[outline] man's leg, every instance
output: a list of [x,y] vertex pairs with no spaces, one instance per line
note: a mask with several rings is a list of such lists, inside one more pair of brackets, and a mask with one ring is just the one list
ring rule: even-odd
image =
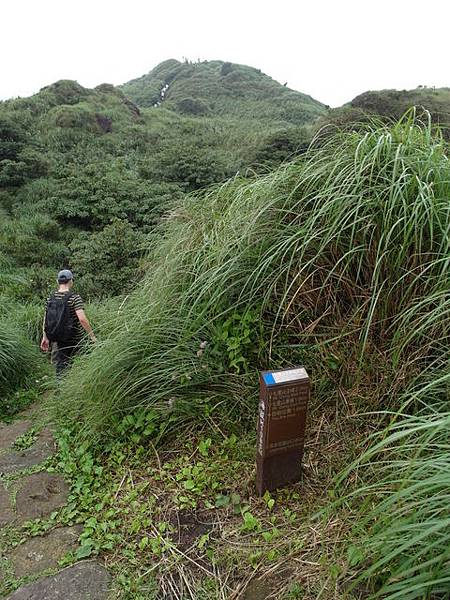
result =
[[66,348],[60,344],[55,343],[55,347],[53,356],[54,358],[54,364],[56,368],[56,379],[60,379],[64,372],[68,368],[70,361],[70,356],[67,355],[67,348]]
[[56,376],[58,380],[59,380],[70,365],[74,350],[73,346],[55,343],[56,347],[54,351],[54,362],[56,369]]

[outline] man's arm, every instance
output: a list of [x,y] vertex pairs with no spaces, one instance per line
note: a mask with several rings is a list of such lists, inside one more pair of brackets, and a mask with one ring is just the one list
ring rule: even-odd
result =
[[40,347],[43,352],[48,352],[49,348],[49,341],[46,334],[45,329],[45,321],[46,313],[45,311],[43,321],[42,330],[43,332]]
[[83,328],[87,333],[89,336],[92,342],[96,342],[96,338],[94,334],[91,326],[88,319],[85,314],[84,309],[79,309],[75,311],[78,319],[80,323]]

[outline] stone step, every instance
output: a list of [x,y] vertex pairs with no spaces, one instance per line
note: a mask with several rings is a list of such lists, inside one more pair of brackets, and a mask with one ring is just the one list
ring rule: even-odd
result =
[[82,531],[82,526],[75,526],[73,527],[64,527],[55,529],[43,536],[34,537],[29,539],[15,548],[10,554],[8,558],[12,565],[14,576],[18,579],[27,576],[40,574],[46,569],[58,567],[58,562],[70,551],[74,551],[78,546],[79,537]]
[[53,576],[46,577],[21,587],[7,597],[6,600],[106,600],[110,597],[111,578],[107,571],[100,563],[93,561],[86,561],[78,563],[59,572]]
[[[66,503],[69,492],[69,487],[62,475],[48,472],[39,472],[23,477],[12,485],[10,490],[6,489],[4,485],[0,482],[0,527],[10,524],[21,526],[25,521],[48,517],[54,511],[62,507]],[[15,507],[13,506],[12,497],[15,493]]]
[[54,511],[65,505],[69,492],[69,487],[62,475],[54,473],[41,472],[23,477],[18,483],[18,487],[16,495],[16,521],[20,524],[25,521],[48,516]]
[[0,424],[0,451],[8,449],[13,445],[14,441],[25,433],[31,428],[32,424],[31,420],[19,420],[9,424],[11,425]]
[[[45,427],[38,435],[36,442],[30,448],[23,450],[17,450],[9,449],[0,455],[0,474],[10,474],[39,464],[54,454],[55,450],[55,444],[53,436],[49,429]],[[12,439],[11,445],[14,441]]]

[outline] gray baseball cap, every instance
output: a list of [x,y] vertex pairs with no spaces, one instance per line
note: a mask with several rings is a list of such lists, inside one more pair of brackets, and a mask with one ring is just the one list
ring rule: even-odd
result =
[[58,274],[57,279],[58,283],[66,283],[71,280],[73,279],[73,275],[71,271],[67,269],[62,269]]

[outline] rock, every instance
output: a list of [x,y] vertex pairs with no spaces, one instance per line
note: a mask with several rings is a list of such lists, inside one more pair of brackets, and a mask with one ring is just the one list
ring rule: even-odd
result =
[[1,424],[0,427],[0,450],[2,450],[10,448],[16,439],[21,436],[29,430],[32,425],[31,421],[27,420],[18,420],[9,425]]
[[14,520],[14,512],[12,508],[11,500],[10,495],[2,483],[0,483],[0,528]]
[[55,529],[46,535],[32,538],[14,549],[9,558],[13,566],[14,574],[16,578],[37,574],[49,568],[54,568],[58,566],[58,562],[67,552],[76,548],[78,544],[78,539],[82,529],[81,525],[74,527],[67,527]]
[[88,562],[81,562],[65,569],[53,576],[47,577],[27,585],[23,586],[7,597],[7,600],[107,600],[111,580],[110,576],[104,567],[98,563],[90,561]]
[[39,433],[37,441],[29,448],[21,451],[11,450],[4,454],[0,455],[0,473],[9,474],[39,464],[51,456],[54,451],[54,439],[50,430],[46,428]]
[[16,509],[18,522],[22,523],[27,520],[43,517],[48,515],[65,504],[69,493],[69,487],[62,476],[58,474],[51,474],[47,472],[40,472],[25,477],[19,482],[19,486],[16,497]]

